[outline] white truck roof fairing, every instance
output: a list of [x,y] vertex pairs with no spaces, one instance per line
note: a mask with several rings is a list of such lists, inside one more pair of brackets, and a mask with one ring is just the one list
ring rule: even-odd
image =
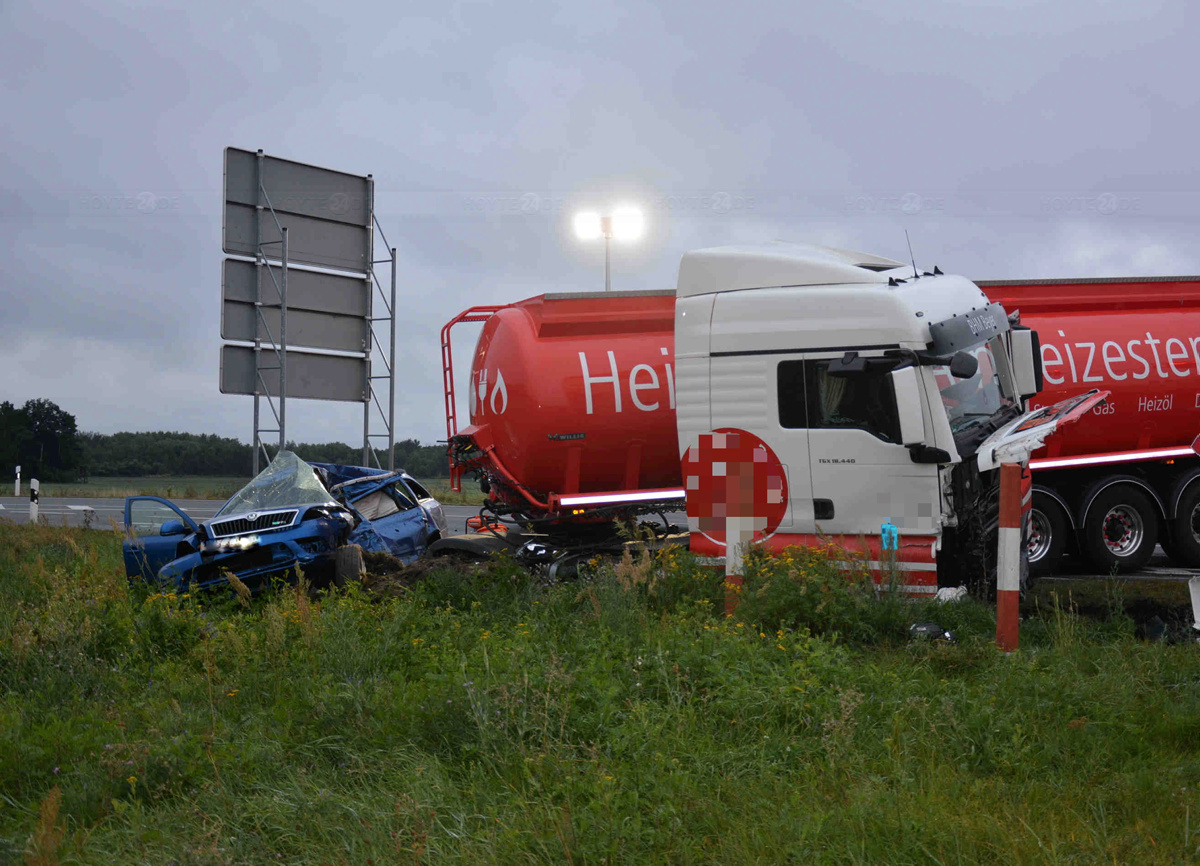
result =
[[903,263],[873,255],[814,245],[774,242],[762,244],[719,247],[688,252],[682,257],[677,286],[677,296],[681,298],[699,294],[785,286],[806,286],[857,283],[887,283],[888,279],[879,272],[903,267]]
[[931,342],[930,325],[987,309],[991,302],[975,284],[960,276],[942,275],[913,278],[909,268],[882,257],[808,245],[772,244],[718,248],[685,254],[680,269],[677,320],[702,295],[715,296],[709,341],[710,352],[778,352],[899,345],[908,348],[926,348]]

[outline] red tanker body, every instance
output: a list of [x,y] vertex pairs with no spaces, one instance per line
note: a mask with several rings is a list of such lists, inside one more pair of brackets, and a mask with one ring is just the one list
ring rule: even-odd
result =
[[1038,331],[1045,385],[1034,404],[1045,405],[1089,387],[1112,392],[1106,403],[1093,409],[1090,423],[1075,424],[1052,435],[1033,460],[1035,532],[1030,542],[1031,564],[1041,572],[1049,571],[1065,551],[1076,546],[1100,569],[1139,567],[1151,556],[1156,540],[1185,565],[1200,566],[1200,463],[1192,449],[1200,430],[1200,278],[1173,278],[978,282],[991,299],[1019,312],[1022,324]]
[[[487,453],[496,498],[517,510],[535,513],[554,510],[551,496],[679,487],[680,471],[675,424],[674,355],[674,291],[656,292],[580,293],[537,296],[497,310],[487,318],[475,349],[468,387],[471,426],[458,432],[458,441],[470,441],[481,459]],[[459,453],[460,465],[470,466],[469,455]]]

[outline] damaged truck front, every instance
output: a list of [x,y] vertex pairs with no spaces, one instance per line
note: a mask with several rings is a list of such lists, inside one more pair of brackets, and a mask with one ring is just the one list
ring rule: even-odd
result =
[[267,587],[274,578],[293,579],[298,569],[316,583],[332,579],[337,548],[352,543],[366,551],[387,553],[407,563],[415,559],[446,530],[441,505],[405,473],[331,464],[309,464],[286,450],[208,520],[196,521],[169,500],[148,496],[130,497],[125,504],[125,536],[123,551],[128,577],[147,580],[178,591],[224,585],[227,571],[255,590]]

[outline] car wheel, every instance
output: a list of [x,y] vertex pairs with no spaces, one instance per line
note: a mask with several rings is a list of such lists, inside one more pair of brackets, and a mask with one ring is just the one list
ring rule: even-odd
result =
[[1195,568],[1200,567],[1200,484],[1194,484],[1185,493],[1179,502],[1175,517],[1171,525],[1172,532],[1169,544],[1164,541],[1164,547],[1175,560],[1188,567]]
[[361,580],[365,570],[363,559],[363,550],[358,544],[339,546],[336,553],[333,582],[336,587],[343,588],[349,583]]
[[1098,571],[1105,573],[1135,571],[1145,565],[1153,554],[1158,538],[1159,523],[1154,503],[1142,492],[1130,485],[1120,484],[1102,491],[1092,502],[1082,530],[1081,547],[1085,556]]
[[1029,532],[1025,542],[1031,577],[1041,577],[1055,573],[1065,552],[1067,541],[1068,524],[1067,517],[1060,505],[1051,497],[1035,492],[1033,498],[1030,516]]

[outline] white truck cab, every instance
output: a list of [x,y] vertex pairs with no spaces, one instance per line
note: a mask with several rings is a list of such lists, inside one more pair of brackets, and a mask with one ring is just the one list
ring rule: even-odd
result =
[[[677,288],[675,343],[678,436],[681,454],[706,432],[726,427],[747,430],[768,443],[786,469],[789,507],[770,545],[809,544],[829,536],[850,550],[862,545],[872,563],[880,559],[880,528],[888,523],[899,529],[901,569],[909,573],[908,588],[920,592],[982,579],[991,573],[998,504],[997,446],[1023,424],[1024,403],[1041,385],[1035,335],[1012,330],[1008,313],[966,278],[935,273],[916,274],[902,263],[872,255],[816,246],[776,243],[698,250],[682,257]],[[692,526],[692,545],[702,552],[706,542]]]

